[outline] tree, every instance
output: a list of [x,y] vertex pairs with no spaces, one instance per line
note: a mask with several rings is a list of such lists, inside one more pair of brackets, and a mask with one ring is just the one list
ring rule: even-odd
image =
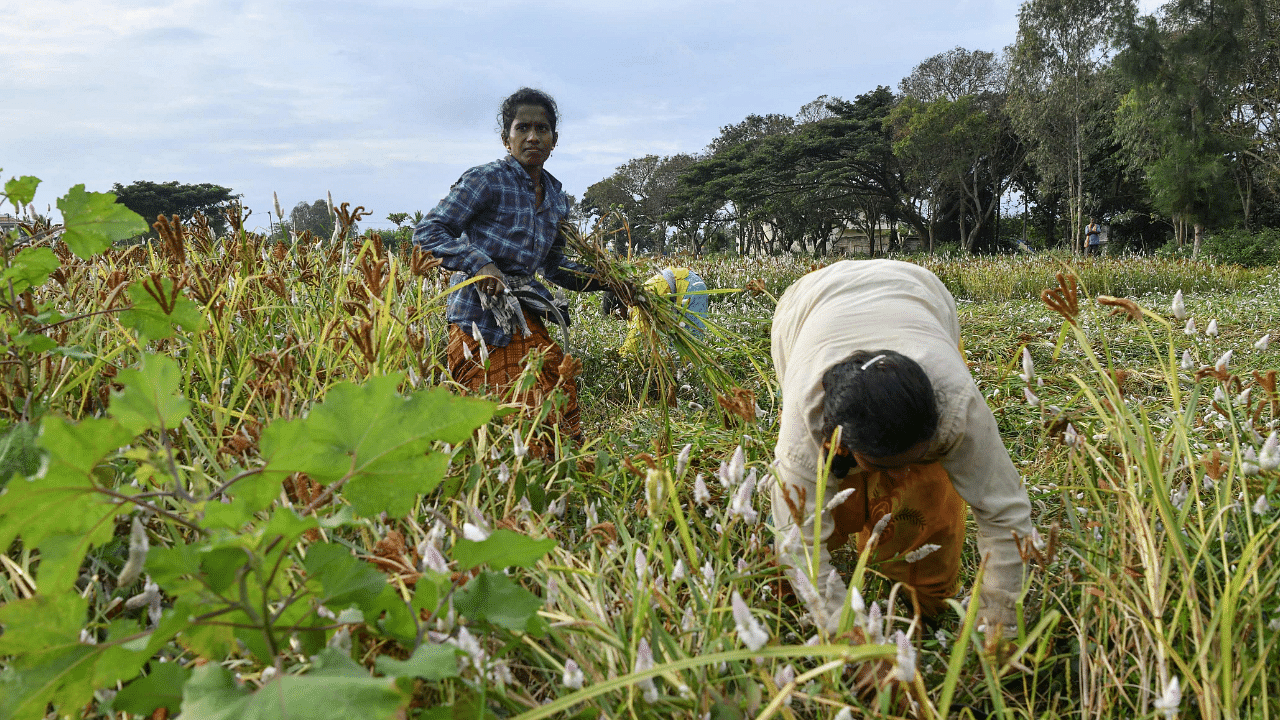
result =
[[204,214],[212,228],[220,235],[227,231],[223,209],[242,195],[232,193],[231,189],[213,184],[181,184],[175,181],[160,183],[145,181],[136,181],[127,186],[116,183],[111,187],[117,201],[142,216],[149,224],[155,222],[159,215],[178,215],[182,221],[191,221],[198,212]]
[[939,206],[953,194],[960,199],[959,223],[962,248],[974,252],[979,233],[993,218],[1003,196],[1023,161],[1023,152],[1003,111],[1000,95],[989,93],[983,96],[964,95],[953,101],[942,97],[929,103],[907,98],[894,111],[889,120],[895,129],[894,153],[913,166],[913,176],[926,184],[930,192],[930,248]]
[[[328,202],[324,199],[319,199],[310,204],[303,202],[298,203],[290,212],[289,217],[290,228],[295,235],[299,235],[305,231],[309,231],[313,236],[326,240],[332,237],[335,227],[335,221],[330,211]],[[356,231],[353,226],[352,230],[353,236]]]
[[658,254],[666,254],[667,215],[672,211],[671,198],[681,175],[695,161],[691,155],[683,154],[665,157],[650,155],[631,160],[616,169],[613,175],[589,187],[583,198],[582,211],[587,215],[602,217],[614,208],[620,209],[629,220],[634,238],[642,241],[642,245],[652,246]]
[[1082,244],[1083,217],[1086,209],[1085,187],[1088,159],[1109,142],[1107,130],[1116,90],[1104,71],[1115,49],[1120,25],[1136,13],[1135,0],[1030,0],[1022,5],[1012,67],[1009,112],[1016,130],[1026,144],[1044,182],[1068,198],[1072,237]]
[[928,102],[940,99],[955,101],[964,96],[979,96],[992,93],[1005,93],[1007,86],[1008,64],[992,52],[978,50],[970,51],[958,46],[951,50],[930,57],[915,67],[911,73],[899,83],[899,90],[902,96]]
[[1266,98],[1260,87],[1276,87],[1278,81],[1264,70],[1277,66],[1276,41],[1266,36],[1277,23],[1277,2],[1268,13],[1265,3],[1248,0],[1179,0],[1166,6],[1160,23],[1153,17],[1140,18],[1126,26],[1126,46],[1116,63],[1133,85],[1119,112],[1121,134],[1132,165],[1142,170],[1155,207],[1177,221],[1175,226],[1190,225],[1194,230],[1193,256],[1198,254],[1204,229],[1240,216],[1248,226],[1255,193],[1256,177],[1268,186],[1268,177],[1280,177],[1280,152],[1276,147],[1274,122],[1280,98]]

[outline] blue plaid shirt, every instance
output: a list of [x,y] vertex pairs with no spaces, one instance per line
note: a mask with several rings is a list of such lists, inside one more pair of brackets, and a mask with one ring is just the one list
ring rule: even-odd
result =
[[[456,284],[470,278],[491,261],[502,273],[532,276],[536,271],[553,284],[575,291],[602,289],[579,273],[592,274],[591,268],[564,258],[564,242],[558,239],[558,224],[569,212],[569,202],[560,182],[549,173],[543,170],[544,200],[537,208],[533,180],[515,158],[509,155],[503,159],[467,170],[446,195],[414,230],[414,244],[440,258],[445,268],[455,271],[449,282]],[[489,346],[505,347],[512,339],[482,307],[475,284],[451,293],[447,303],[447,319],[469,333],[474,322]],[[546,287],[535,279],[531,287],[549,303],[553,299]]]

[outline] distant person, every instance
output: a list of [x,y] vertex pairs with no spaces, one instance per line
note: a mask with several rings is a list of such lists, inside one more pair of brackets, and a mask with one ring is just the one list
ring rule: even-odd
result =
[[[1024,567],[1015,537],[1032,537],[1029,497],[1001,439],[995,419],[970,374],[963,355],[955,301],[939,279],[919,265],[889,260],[841,261],[800,278],[780,297],[772,324],[772,355],[782,395],[772,508],[779,553],[794,587],[813,548],[813,514],[821,513],[821,539],[817,561],[818,596],[827,602],[817,613],[830,622],[846,603],[844,586],[826,588],[831,569],[830,553],[854,536],[860,551],[881,519],[888,516],[874,552],[881,573],[912,588],[924,616],[938,615],[958,592],[967,509],[971,507],[977,523],[979,554],[987,558],[979,614],[987,623],[1016,624],[1014,605],[1022,589]],[[817,473],[834,451],[825,498],[817,498]],[[934,544],[938,549],[911,563],[903,555]],[[823,509],[842,488],[854,491],[841,505]],[[842,429],[838,448],[829,446],[836,427]]]
[[1090,217],[1090,221],[1086,229],[1086,255],[1096,255],[1100,253],[1102,229],[1095,217]]
[[[688,268],[666,268],[646,281],[644,288],[652,295],[671,302],[682,308],[687,321],[692,327],[693,332],[700,334],[705,330],[704,320],[710,307],[706,284],[701,277]],[[616,313],[629,323],[628,333],[619,351],[620,355],[634,357],[639,355],[641,338],[650,331],[648,320],[643,313],[631,311],[611,293],[606,293],[601,307],[605,315]]]
[[[534,273],[563,288],[578,291],[604,290],[604,286],[588,278],[594,270],[566,259],[558,227],[569,211],[569,202],[560,182],[543,168],[558,140],[558,112],[554,99],[542,92],[524,87],[505,99],[500,109],[501,138],[509,153],[505,158],[467,170],[414,231],[414,244],[440,258],[444,267],[454,271],[449,283],[456,285],[474,277],[479,281],[450,293],[447,303],[449,370],[456,382],[477,392],[485,387],[500,392],[510,388],[523,371],[525,355],[534,349],[546,352],[535,387],[519,399],[535,407],[556,388],[562,386],[569,400],[558,419],[563,432],[576,439],[581,439],[576,379],[561,372],[572,367],[545,327],[546,320],[557,321],[552,295]],[[487,369],[479,341],[472,336],[477,331],[486,345]]]

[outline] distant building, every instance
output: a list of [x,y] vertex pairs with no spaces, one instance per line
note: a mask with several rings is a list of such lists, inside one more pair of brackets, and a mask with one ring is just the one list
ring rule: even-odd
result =
[[6,236],[13,230],[19,227],[20,222],[18,218],[11,215],[4,214],[0,214],[0,236]]

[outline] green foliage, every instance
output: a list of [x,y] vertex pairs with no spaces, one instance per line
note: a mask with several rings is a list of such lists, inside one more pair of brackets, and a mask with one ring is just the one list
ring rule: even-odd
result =
[[288,221],[291,229],[294,233],[300,234],[305,231],[320,239],[328,240],[333,234],[335,227],[335,219],[329,208],[328,202],[323,199],[319,199],[310,204],[303,202],[298,203],[290,212]]
[[183,221],[191,221],[197,213],[202,213],[219,234],[226,230],[222,210],[240,196],[228,188],[209,183],[184,184],[173,181],[159,183],[150,181],[136,181],[127,186],[115,182],[112,188],[118,202],[140,215],[145,220],[145,227],[133,234],[149,233],[153,222],[161,215],[169,216],[176,215]]
[[263,720],[344,720],[357,717],[374,719],[397,720],[409,697],[393,680],[327,675],[317,677],[282,675],[254,693],[238,684],[231,672],[214,663],[198,668],[184,688],[181,717],[185,720],[236,720],[242,718],[253,718]]
[[15,256],[9,267],[0,274],[0,282],[11,288],[13,293],[19,294],[34,286],[42,285],[61,264],[56,256],[50,249],[42,247],[25,248]]
[[1205,238],[1201,250],[1219,264],[1232,264],[1247,267],[1275,267],[1280,264],[1280,228],[1268,228],[1254,231],[1238,229],[1212,233]]
[[57,200],[57,206],[62,213],[65,230],[62,238],[76,255],[87,260],[109,248],[113,242],[134,236],[146,231],[148,226],[141,216],[127,207],[116,204],[117,197],[111,193],[86,192],[84,184],[73,187],[64,197]]
[[32,176],[23,176],[11,179],[5,183],[4,192],[15,207],[32,203],[40,179]]
[[160,277],[159,281],[149,279],[134,283],[127,291],[133,305],[120,316],[122,324],[136,330],[143,337],[157,340],[172,337],[176,331],[175,325],[189,332],[198,332],[205,326],[205,318],[199,307],[192,301],[174,290],[173,279]]
[[530,567],[549,552],[557,544],[551,539],[538,540],[504,529],[498,529],[484,540],[479,542],[463,539],[455,545],[453,551],[460,568],[467,570],[486,564],[500,569],[513,566]]

